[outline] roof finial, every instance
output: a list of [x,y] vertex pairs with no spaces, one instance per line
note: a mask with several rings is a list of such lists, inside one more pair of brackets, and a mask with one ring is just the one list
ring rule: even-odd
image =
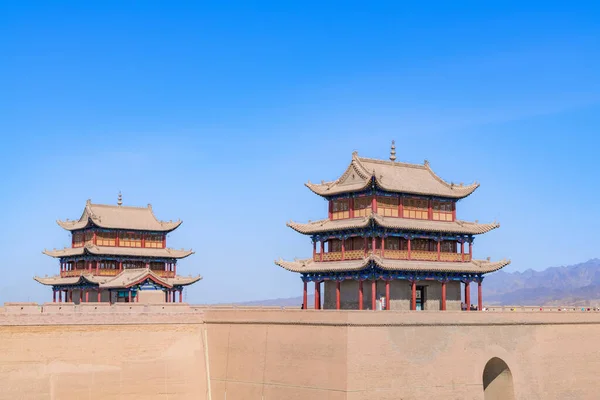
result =
[[396,158],[396,153],[395,142],[396,141],[392,140],[390,156],[390,160],[393,162],[395,162]]
[[117,201],[118,206],[122,206],[122,196],[121,191],[119,191],[118,196],[118,203]]

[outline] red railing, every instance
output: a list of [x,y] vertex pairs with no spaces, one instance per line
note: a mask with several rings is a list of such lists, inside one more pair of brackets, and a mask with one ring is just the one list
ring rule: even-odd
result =
[[[376,249],[374,252],[370,250],[367,254],[374,254],[386,259],[405,260],[430,261],[453,262],[467,262],[471,261],[471,256],[468,254],[441,252],[439,254],[439,261],[438,259],[438,251],[420,251],[412,250],[410,253],[410,258],[407,250],[387,250]],[[344,256],[342,259],[342,252],[324,252],[322,262],[349,260],[355,260],[364,258],[365,254],[364,250],[353,250],[344,252]],[[321,261],[321,253],[316,253],[313,260],[317,262]]]
[[[93,268],[91,270],[87,269],[82,269],[63,271],[60,274],[61,277],[75,277],[90,273],[96,276],[115,276],[122,272],[121,270],[117,269],[101,269],[97,270]],[[162,278],[175,278],[175,271],[153,270],[151,271]]]

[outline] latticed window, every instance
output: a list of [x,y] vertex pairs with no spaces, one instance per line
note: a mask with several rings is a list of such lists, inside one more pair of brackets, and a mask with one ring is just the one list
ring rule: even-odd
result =
[[120,235],[119,240],[119,242],[120,246],[125,247],[141,247],[141,235],[140,233],[128,232],[124,232]]
[[399,217],[398,208],[398,197],[391,197],[377,196],[377,214],[384,216]]
[[429,240],[425,239],[415,239],[411,241],[411,250],[420,251],[430,251],[430,247]]
[[440,247],[441,252],[456,253],[457,251],[457,242],[453,241],[442,241],[440,245],[441,245],[441,249]]
[[386,250],[400,250],[400,238],[396,237],[389,237],[384,240]]
[[151,262],[150,265],[150,269],[156,271],[164,271],[165,269],[165,264],[161,262]]
[[358,197],[354,199],[354,217],[364,217],[370,215],[372,210],[372,199],[371,195],[366,197]]
[[342,248],[342,244],[341,240],[336,239],[333,239],[329,240],[329,252],[341,252]]
[[450,201],[432,201],[433,216],[433,220],[446,221],[453,221],[453,209],[454,203]]
[[98,246],[115,246],[116,244],[116,232],[105,232],[99,231],[101,232],[97,232],[96,238],[96,242]]
[[93,242],[93,238],[94,234],[92,231],[88,230],[89,231],[85,231],[85,244],[92,244]]
[[162,248],[163,246],[163,235],[161,234],[147,234],[144,241],[145,247],[150,248]]
[[361,237],[352,237],[346,241],[346,250],[364,250],[365,244],[365,239]]
[[403,203],[403,217],[405,218],[424,219],[428,219],[428,199],[408,198],[404,198]]
[[349,218],[349,201],[346,199],[342,200],[334,200],[332,206],[332,219],[335,220],[340,219]]
[[73,247],[82,247],[84,244],[84,236],[83,232],[79,231],[73,233]]
[[118,269],[118,265],[116,261],[100,261],[99,265],[99,269],[109,270],[113,270]]
[[145,268],[145,263],[141,261],[124,261],[122,265],[123,265],[123,269],[130,269]]

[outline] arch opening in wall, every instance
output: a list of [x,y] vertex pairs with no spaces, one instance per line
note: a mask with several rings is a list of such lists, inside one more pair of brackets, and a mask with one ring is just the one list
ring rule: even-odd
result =
[[495,357],[490,359],[485,366],[482,377],[483,381],[484,399],[487,400],[514,400],[514,390],[512,374],[507,364],[500,358]]

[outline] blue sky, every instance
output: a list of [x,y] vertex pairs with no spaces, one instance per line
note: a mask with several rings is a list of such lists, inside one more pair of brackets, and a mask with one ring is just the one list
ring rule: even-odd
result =
[[600,59],[598,9],[580,5],[513,5],[508,2],[430,2],[417,7],[383,2],[376,6],[360,2],[276,2],[211,4],[89,1],[76,3],[0,2],[0,121],[1,215],[4,228],[0,232],[4,262],[0,301],[49,301],[51,290],[34,282],[31,276],[57,273],[58,262],[40,253],[44,249],[69,245],[69,236],[54,220],[79,217],[87,198],[99,203],[115,203],[120,189],[126,205],[152,205],[159,219],[182,219],[185,223],[167,239],[172,248],[193,248],[197,253],[179,263],[178,272],[204,275],[204,280],[187,290],[185,300],[196,303],[237,301],[302,295],[300,278],[273,265],[274,258],[308,257],[312,251],[309,239],[284,226],[287,220],[305,221],[326,216],[326,202],[306,189],[304,182],[335,179],[348,165],[353,149],[367,157],[388,158],[391,139],[396,139],[398,160],[421,163],[428,158],[433,169],[447,181],[482,183],[476,193],[458,204],[459,219],[501,222],[501,228],[476,239],[474,256],[512,259],[507,271],[571,264],[599,256],[596,225],[600,217],[597,154],[600,143]]

